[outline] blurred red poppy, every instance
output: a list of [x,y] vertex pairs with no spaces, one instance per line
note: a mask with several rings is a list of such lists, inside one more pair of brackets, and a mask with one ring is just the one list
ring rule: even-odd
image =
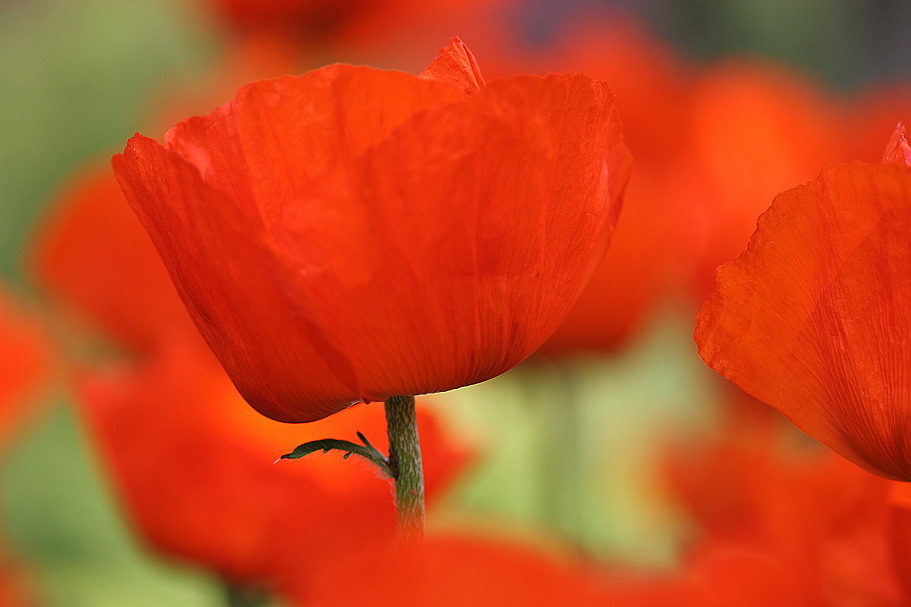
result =
[[673,190],[669,194],[681,207],[676,213],[682,235],[677,239],[686,246],[680,255],[693,261],[693,287],[698,302],[708,293],[715,268],[741,252],[755,227],[757,216],[769,206],[769,202],[779,191],[814,178],[825,163],[841,160],[842,133],[837,106],[808,80],[777,66],[745,61],[731,61],[708,69],[696,83],[688,118],[689,138],[680,143],[687,152],[677,157]]
[[80,319],[92,322],[97,328],[123,345],[138,351],[149,350],[175,336],[191,334],[194,328],[148,235],[131,210],[110,171],[99,168],[85,171],[69,181],[55,201],[54,206],[36,238],[31,266],[32,272],[44,287],[65,307],[73,310]]
[[331,27],[334,23],[357,16],[376,3],[369,0],[207,0],[213,11],[238,30],[246,31],[266,29],[292,33],[302,37],[307,34],[322,33],[318,30]]
[[563,322],[535,355],[557,358],[573,354],[616,351],[630,341],[658,308],[661,301],[674,292],[676,270],[686,268],[674,254],[680,248],[673,243],[677,227],[674,223],[673,209],[667,198],[667,179],[662,171],[638,164],[625,196],[622,227],[614,236],[606,256],[593,272],[590,279]]
[[[135,367],[84,374],[80,407],[127,511],[144,538],[161,552],[208,567],[236,584],[277,585],[291,567],[303,583],[311,580],[322,561],[371,547],[380,548],[395,535],[395,513],[387,482],[379,482],[373,466],[353,458],[344,462],[339,455],[313,455],[307,466],[275,462],[276,455],[303,441],[333,436],[356,440],[355,432],[362,431],[379,449],[386,449],[383,406],[360,405],[331,418],[308,426],[288,426],[265,419],[244,404],[213,357],[201,358],[197,349],[173,347]],[[432,501],[466,462],[467,452],[443,435],[435,417],[419,409],[419,421],[426,444],[424,456],[428,498]]]
[[801,444],[797,431],[762,413],[766,406],[742,396],[732,404],[718,436],[675,452],[669,463],[669,481],[677,499],[698,526],[697,536],[685,557],[688,570],[698,576],[693,586],[699,605],[814,605],[841,606],[906,604],[906,599],[890,566],[891,542],[887,514],[887,494],[893,483],[867,474],[838,456],[811,443]]
[[892,483],[889,488],[888,501],[888,526],[886,535],[891,549],[892,560],[890,570],[902,586],[907,597],[911,602],[911,546],[911,485],[904,483]]
[[606,604],[596,591],[595,577],[581,565],[543,550],[534,549],[527,545],[488,538],[439,534],[431,534],[421,546],[403,550],[335,563],[311,591],[297,595],[294,605],[358,605],[367,604],[378,607],[435,605],[440,606],[558,605],[591,606]]
[[0,445],[4,445],[41,402],[37,397],[44,383],[49,377],[51,369],[51,349],[46,335],[39,323],[31,319],[0,289],[0,368]]
[[[0,391],[0,450],[5,452],[21,428],[42,406],[41,392],[50,378],[52,370],[52,352],[46,332],[37,321],[29,317],[26,311],[13,300],[4,287],[0,289]],[[10,557],[5,546],[0,546],[0,605],[7,607],[27,607],[38,604],[29,587],[26,568],[20,565],[15,557]]]
[[610,236],[630,167],[611,93],[604,84],[582,76],[520,76],[484,85],[466,48],[457,41],[421,77],[337,64],[299,76],[254,83],[241,90],[236,99],[207,116],[188,119],[168,132],[165,147],[138,134],[113,161],[121,186],[156,244],[195,322],[243,395],[260,412],[281,421],[314,421],[359,401],[441,391],[490,379],[510,368],[532,353],[560,323]]
[[37,607],[42,604],[37,597],[41,594],[34,586],[34,581],[29,574],[30,572],[15,559],[0,553],[0,607]]
[[815,181],[780,194],[762,217],[746,252],[717,270],[714,288],[699,315],[695,337],[704,362],[754,396],[783,412],[801,429],[870,471],[890,478],[911,480],[911,448],[906,430],[911,420],[911,268],[911,173],[906,165],[854,163],[829,165]]
[[212,14],[233,30],[235,41],[261,37],[280,38],[290,42],[301,51],[314,50],[323,56],[334,54],[374,57],[381,55],[416,58],[420,45],[433,44],[455,32],[474,41],[480,38],[479,34],[503,37],[507,17],[503,9],[508,7],[514,0],[203,0]]

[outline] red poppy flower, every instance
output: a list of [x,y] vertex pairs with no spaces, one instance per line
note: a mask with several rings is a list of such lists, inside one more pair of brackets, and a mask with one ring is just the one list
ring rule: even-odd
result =
[[[394,534],[395,518],[387,483],[378,482],[372,469],[335,456],[313,456],[306,466],[272,464],[277,455],[310,438],[322,438],[327,434],[350,438],[360,429],[381,448],[386,444],[383,407],[358,407],[305,429],[273,423],[245,406],[191,322],[152,243],[127,204],[112,174],[90,172],[67,188],[37,243],[35,266],[43,283],[66,305],[117,340],[144,355],[135,368],[81,371],[81,411],[123,502],[142,537],[161,552],[208,567],[236,583],[275,583],[284,566],[276,561],[289,560],[306,572],[334,546],[342,550],[357,542],[381,543]],[[423,458],[429,499],[440,493],[463,466],[468,454],[442,432],[438,419],[426,410],[418,412],[422,431],[428,440]],[[29,350],[8,347],[11,358],[5,365],[17,382],[25,381]],[[23,324],[10,320],[10,331],[4,333],[4,315],[0,314],[0,332],[6,344],[29,343]]]
[[[94,372],[84,377],[80,407],[128,514],[142,536],[161,553],[208,567],[236,584],[276,585],[291,567],[303,583],[309,583],[322,560],[332,560],[369,546],[380,548],[395,536],[395,512],[387,483],[378,481],[373,467],[354,458],[344,461],[339,455],[312,455],[306,466],[274,461],[292,445],[330,435],[356,440],[355,432],[362,431],[379,449],[386,449],[384,412],[381,405],[359,405],[329,419],[303,427],[278,424],[253,412],[240,398],[213,357],[200,358],[195,348],[172,347],[158,356],[146,358],[137,368]],[[442,433],[438,420],[424,409],[418,412],[422,435],[427,438],[424,456],[428,500],[438,497],[466,462],[467,452]]]
[[508,0],[205,0],[212,13],[220,18],[242,36],[275,35],[296,41],[301,47],[309,42],[333,50],[352,44],[366,48],[389,47],[393,39],[407,46],[413,41],[403,34],[410,32],[420,39],[433,32],[444,30],[443,36],[454,31],[474,33],[496,15],[493,9],[510,4]]
[[762,218],[746,252],[717,270],[714,288],[699,315],[695,338],[704,362],[754,396],[786,414],[800,429],[867,469],[890,478],[911,480],[911,443],[906,432],[911,420],[911,277],[911,173],[905,165],[854,163],[829,165],[815,181],[779,195]]
[[267,28],[293,31],[297,30],[299,35],[318,26],[330,25],[334,21],[357,15],[369,6],[370,2],[363,0],[341,0],[333,2],[332,0],[207,0],[213,10],[238,29],[246,30]]
[[195,322],[243,395],[260,412],[281,421],[313,421],[359,401],[446,390],[495,377],[524,359],[548,337],[568,310],[611,233],[630,167],[611,93],[604,84],[578,75],[518,76],[484,85],[473,58],[458,40],[421,77],[337,64],[299,76],[254,83],[242,89],[235,100],[207,116],[188,119],[169,131],[164,146],[138,134],[113,161],[121,186],[156,244]]

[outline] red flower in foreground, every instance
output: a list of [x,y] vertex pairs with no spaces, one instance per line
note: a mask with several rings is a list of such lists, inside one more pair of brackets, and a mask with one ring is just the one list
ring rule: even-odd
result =
[[[365,464],[332,456],[313,455],[305,467],[272,462],[294,444],[329,434],[353,439],[360,429],[380,448],[386,445],[383,406],[356,407],[305,428],[277,424],[255,413],[241,400],[191,322],[149,238],[127,204],[111,173],[90,172],[67,186],[35,247],[34,267],[42,284],[57,296],[59,303],[139,354],[113,368],[78,372],[83,422],[96,441],[102,460],[139,535],[163,554],[205,566],[235,584],[278,585],[291,567],[299,570],[297,584],[308,584],[320,561],[355,545],[380,545],[394,534],[395,518],[387,483],[377,482],[375,471]],[[428,498],[433,501],[464,464],[468,453],[456,446],[429,410],[417,411],[427,443],[424,459]],[[10,388],[26,382],[30,350],[12,345],[33,343],[25,325],[0,313],[0,330],[10,358],[3,367],[12,372]],[[0,381],[0,404],[5,404],[4,382]]]
[[338,64],[298,76],[258,82],[241,89],[236,99],[207,116],[187,119],[168,132],[164,146],[138,134],[112,162],[125,193],[151,235],[197,325],[247,401],[260,412],[280,421],[307,422],[330,415],[357,401],[441,391],[482,381],[504,372],[532,353],[561,322],[612,231],[630,167],[611,93],[604,84],[579,75],[519,76],[485,85],[473,58],[458,40],[421,76]]
[[[746,252],[717,270],[714,289],[700,312],[695,336],[703,361],[754,396],[783,412],[801,429],[868,470],[890,478],[911,480],[911,303],[911,173],[906,165],[854,163],[829,165],[816,180],[779,195],[761,219]],[[894,150],[887,150],[887,158],[896,157]]]

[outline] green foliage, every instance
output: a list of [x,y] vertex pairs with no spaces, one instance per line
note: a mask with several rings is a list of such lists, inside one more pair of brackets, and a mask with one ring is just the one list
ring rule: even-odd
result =
[[0,272],[8,278],[21,280],[21,257],[32,226],[68,174],[90,162],[105,162],[110,155],[121,150],[127,138],[148,121],[153,109],[149,103],[152,87],[198,65],[207,48],[197,43],[205,39],[174,3],[133,0],[45,0],[40,2],[0,3],[0,131]]

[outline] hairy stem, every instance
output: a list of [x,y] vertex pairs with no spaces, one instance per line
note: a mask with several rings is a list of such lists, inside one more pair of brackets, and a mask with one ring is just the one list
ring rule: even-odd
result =
[[404,544],[419,541],[423,536],[425,511],[424,498],[424,481],[421,452],[416,417],[414,396],[396,396],[385,400],[385,408],[389,446],[389,466],[395,480],[395,488],[399,538]]

